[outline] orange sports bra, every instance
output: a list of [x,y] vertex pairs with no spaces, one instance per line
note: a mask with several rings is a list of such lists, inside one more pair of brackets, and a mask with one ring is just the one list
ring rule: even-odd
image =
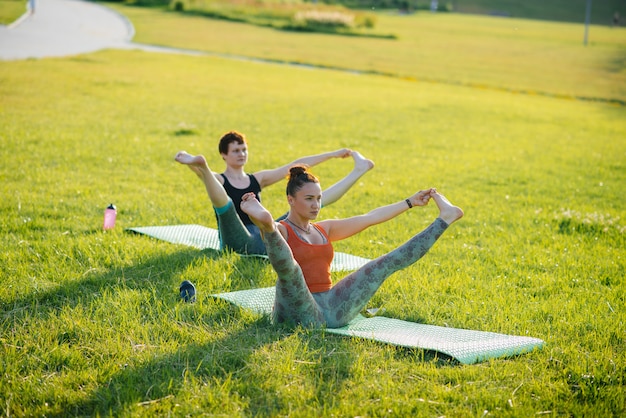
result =
[[288,232],[287,242],[291,249],[295,259],[301,267],[305,280],[309,289],[313,293],[325,292],[332,288],[330,266],[334,256],[334,252],[333,247],[326,232],[320,227],[315,224],[311,225],[326,238],[327,243],[317,245],[309,243],[301,239],[289,224],[283,220],[279,222],[286,227]]

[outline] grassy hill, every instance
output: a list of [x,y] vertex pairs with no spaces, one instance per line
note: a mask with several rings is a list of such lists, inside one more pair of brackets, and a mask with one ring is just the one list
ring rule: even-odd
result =
[[[440,4],[449,5],[455,12],[506,16],[519,18],[571,22],[584,22],[586,10],[587,0],[526,0],[522,1],[516,0],[439,0]],[[600,25],[610,25],[613,15],[616,11],[626,18],[626,0],[593,0],[591,14],[592,23]]]
[[[438,0],[438,8],[441,10],[465,13],[492,15],[530,19],[572,22],[582,22],[585,18],[587,0],[552,0],[546,1],[534,0]],[[338,3],[358,8],[403,8],[413,10],[428,10],[431,6],[431,0],[340,0]],[[593,24],[611,24],[612,18],[616,10],[622,16],[626,16],[626,0],[592,0],[591,16]],[[330,4],[337,2],[330,0]]]
[[387,75],[400,78],[506,90],[534,94],[543,94],[591,100],[608,100],[623,104],[626,100],[626,28],[591,27],[588,48],[583,45],[584,28],[582,24],[525,20],[515,18],[503,19],[486,16],[443,13],[419,13],[404,15],[394,12],[377,12],[377,31],[396,34],[396,39],[378,39],[283,31],[235,22],[205,18],[193,15],[181,15],[156,9],[121,6],[115,8],[129,17],[135,25],[137,42],[198,50],[216,54],[243,56],[257,59]]
[[[442,11],[488,15],[494,15],[519,18],[568,22],[585,22],[587,0],[551,0],[547,1],[537,0],[438,0],[438,8]],[[279,1],[273,0],[257,0],[254,5],[271,5],[318,4],[343,5],[351,8],[375,10],[388,9],[400,9],[408,11],[429,10],[431,6],[431,0],[322,0],[318,2],[302,0]],[[591,19],[592,23],[600,25],[611,25],[614,13],[618,12],[622,17],[622,26],[626,20],[626,0],[592,0]],[[203,3],[207,4],[226,3],[241,5],[248,3],[240,0],[178,0],[187,4],[194,4]],[[125,0],[126,3],[144,5],[157,4],[168,5],[176,0]]]
[[[439,8],[460,13],[495,15],[520,18],[569,22],[584,22],[586,10],[587,0],[552,0],[548,1],[536,0],[519,1],[515,0],[439,0]],[[330,4],[343,4],[350,7],[366,9],[377,8],[408,8],[412,10],[427,10],[430,6],[430,0],[346,0],[334,1],[330,0]],[[611,25],[614,13],[618,12],[621,16],[621,24],[626,25],[626,0],[592,0],[591,19],[592,23],[600,25]],[[0,23],[9,24],[25,11],[26,0],[0,0]],[[139,5],[169,5],[171,0],[127,0],[122,2]]]

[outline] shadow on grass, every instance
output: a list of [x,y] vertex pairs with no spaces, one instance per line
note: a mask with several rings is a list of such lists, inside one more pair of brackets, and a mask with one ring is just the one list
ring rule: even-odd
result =
[[[5,316],[13,312],[17,312],[34,307],[31,312],[35,318],[45,318],[52,312],[56,312],[60,306],[74,307],[80,305],[88,306],[91,302],[101,297],[104,290],[119,287],[132,290],[142,290],[148,287],[155,289],[155,296],[166,299],[171,297],[172,288],[162,285],[171,281],[172,277],[182,271],[196,259],[207,257],[215,259],[220,257],[218,252],[199,251],[194,249],[186,249],[170,255],[153,257],[138,265],[129,267],[116,267],[99,274],[97,270],[87,270],[81,278],[67,281],[51,290],[37,291],[14,301],[12,310],[6,312]],[[159,268],[167,265],[167,269]]]
[[[138,366],[127,367],[112,376],[85,399],[72,405],[68,405],[58,416],[77,415],[95,415],[99,414],[117,416],[137,405],[150,405],[177,394],[189,379],[209,385],[218,382],[234,381],[234,386],[245,382],[238,381],[237,374],[248,367],[249,359],[258,349],[279,339],[284,334],[279,330],[274,330],[266,317],[246,324],[244,329],[230,333],[225,337],[206,344],[190,344],[173,353],[161,355]],[[233,315],[229,308],[224,308],[216,317],[222,317]],[[167,404],[161,412],[172,412],[172,406]],[[219,411],[220,405],[213,405],[214,411]],[[236,392],[240,392],[242,388],[238,387]],[[222,400],[228,404],[227,399]]]
[[413,359],[417,358],[420,362],[431,362],[439,367],[450,366],[460,366],[463,364],[453,357],[446,354],[434,351],[416,348],[402,347],[397,347],[395,357],[400,360],[409,358]]
[[[262,375],[270,366],[260,370],[252,358],[259,350],[270,349],[282,340],[293,336],[294,330],[273,326],[269,318],[265,316],[246,324],[244,328],[206,344],[191,344],[173,353],[160,356],[138,367],[129,367],[112,376],[86,399],[66,407],[56,416],[99,414],[117,416],[135,406],[150,406],[176,396],[189,380],[205,385],[232,385],[232,389],[218,388],[227,392],[226,399],[219,399],[220,393],[208,392],[202,396],[214,397],[217,404],[202,405],[203,413],[229,414],[228,404],[243,399],[247,407],[245,414],[271,416],[288,407],[287,402],[276,395],[278,387],[287,383]],[[323,405],[336,402],[336,393],[351,379],[356,356],[351,348],[352,341],[343,337],[305,330],[297,336],[308,349],[321,352],[305,374],[301,376],[307,386],[314,387],[316,393],[311,396]],[[434,361],[438,367],[454,365],[454,361],[434,353],[417,350],[398,348],[396,356],[400,358],[417,356],[424,361]],[[171,403],[150,411],[156,413],[171,414],[174,407]],[[216,317],[238,315],[232,311],[239,308],[225,306]]]
[[[244,398],[252,415],[271,415],[284,407],[273,391],[262,390],[254,382],[264,382],[265,376],[249,369],[257,352],[289,338],[300,338],[300,343],[317,354],[304,379],[311,381],[317,392],[315,398],[323,402],[334,402],[336,390],[351,378],[355,356],[352,339],[316,331],[273,326],[268,316],[250,320],[244,310],[227,302],[204,296],[201,289],[198,297],[212,304],[208,312],[200,313],[195,304],[186,305],[179,313],[178,321],[210,332],[229,328],[223,324],[246,322],[240,328],[202,344],[191,343],[171,353],[159,354],[149,357],[120,354],[120,363],[138,361],[133,365],[124,365],[112,371],[98,370],[98,388],[76,400],[80,392],[75,393],[72,400],[52,400],[47,416],[120,415],[138,405],[152,406],[160,400],[173,397],[187,385],[190,379],[207,384],[215,382],[229,382],[235,387],[231,390],[222,389],[228,396]],[[119,290],[152,290],[149,299],[161,301],[167,309],[181,303],[178,293],[178,279],[180,274],[202,258],[221,259],[230,256],[213,250],[183,249],[171,254],[154,256],[127,268],[117,267],[104,272],[90,271],[81,278],[67,282],[52,290],[31,294],[14,302],[13,314],[20,315],[20,311],[28,311],[29,316],[45,319],[57,313],[62,306],[72,308],[83,306],[88,310],[108,292]],[[259,265],[268,262],[257,258],[241,258],[231,257],[235,273],[229,279],[229,290],[247,289],[261,281],[263,273]],[[51,330],[60,344],[83,346],[89,337],[79,326],[74,329]],[[419,357],[424,361],[436,361],[440,366],[452,364],[437,353],[397,348],[397,357]],[[47,364],[47,369],[61,371],[70,366],[61,357],[58,364]],[[163,412],[173,410],[170,405],[163,405]],[[221,407],[215,404],[215,412]]]

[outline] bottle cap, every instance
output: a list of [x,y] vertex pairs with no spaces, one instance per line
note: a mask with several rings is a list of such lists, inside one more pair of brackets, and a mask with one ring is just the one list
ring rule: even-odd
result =
[[179,289],[181,298],[183,301],[192,303],[196,301],[196,290],[194,284],[187,280],[184,280],[181,284]]
[[107,209],[111,209],[116,210],[116,209],[115,205],[111,203],[107,208]]

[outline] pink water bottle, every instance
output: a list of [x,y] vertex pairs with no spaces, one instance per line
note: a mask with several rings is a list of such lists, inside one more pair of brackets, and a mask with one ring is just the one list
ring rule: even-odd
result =
[[105,230],[112,229],[115,225],[117,210],[116,212],[116,207],[112,204],[110,204],[106,209],[104,213],[104,220],[103,229]]

